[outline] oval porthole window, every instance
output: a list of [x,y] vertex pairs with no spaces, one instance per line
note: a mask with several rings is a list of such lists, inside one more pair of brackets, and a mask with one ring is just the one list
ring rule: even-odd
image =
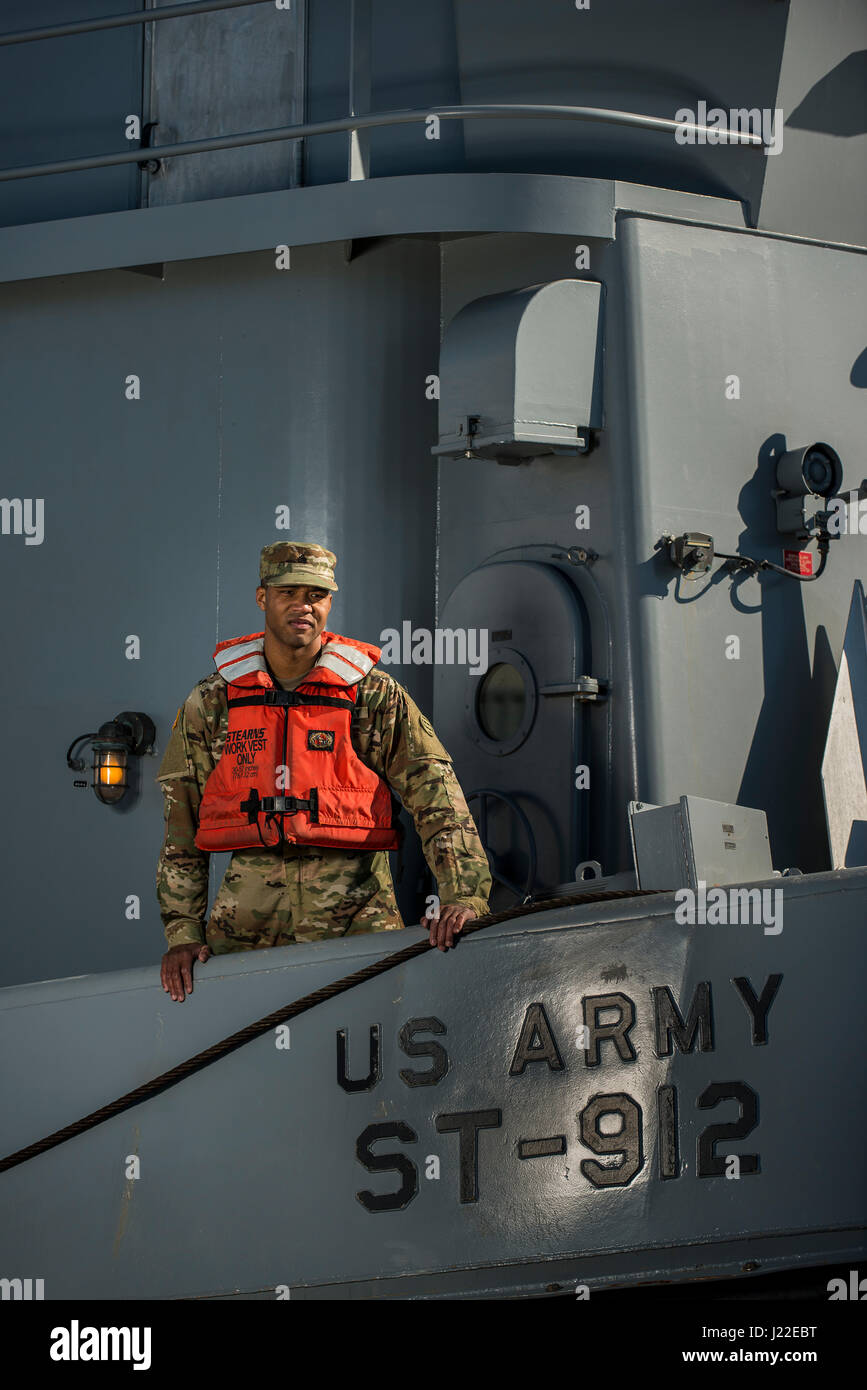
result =
[[525,683],[519,670],[509,662],[499,662],[491,667],[483,678],[477,694],[477,716],[482,729],[487,737],[499,743],[510,742],[518,733],[526,715],[526,696]]

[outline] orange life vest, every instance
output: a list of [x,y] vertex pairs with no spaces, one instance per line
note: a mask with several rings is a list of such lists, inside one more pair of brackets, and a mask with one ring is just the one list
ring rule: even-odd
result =
[[356,699],[355,684],[377,664],[381,648],[324,631],[318,661],[294,691],[285,691],[272,681],[264,660],[264,633],[250,634],[218,644],[213,658],[227,683],[228,727],[224,749],[206,784],[200,808],[196,846],[210,852],[279,846],[281,841],[356,850],[389,850],[398,848],[399,833],[389,784],[364,764],[351,745],[350,722]]

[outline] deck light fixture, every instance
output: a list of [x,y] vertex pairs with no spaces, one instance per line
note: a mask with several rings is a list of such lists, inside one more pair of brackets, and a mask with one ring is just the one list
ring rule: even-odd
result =
[[93,750],[93,780],[91,784],[98,799],[105,804],[115,804],[123,798],[129,786],[127,775],[129,755],[139,756],[152,750],[156,731],[152,720],[145,713],[125,711],[100,726],[98,732],[77,736],[67,751],[67,765],[74,771],[84,771],[85,759],[71,756],[76,744],[90,740]]

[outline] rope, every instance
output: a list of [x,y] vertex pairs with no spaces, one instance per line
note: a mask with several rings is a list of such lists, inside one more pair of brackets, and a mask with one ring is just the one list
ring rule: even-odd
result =
[[[69,1125],[0,1160],[0,1172],[5,1172],[75,1137],[170,1087],[256,1038],[324,1002],[435,948],[424,939],[360,969],[293,1002],[252,1023],[122,1096]],[[473,919],[465,924],[458,939],[497,923],[558,907],[644,896],[663,890],[606,890],[595,893],[588,893],[550,899]]]

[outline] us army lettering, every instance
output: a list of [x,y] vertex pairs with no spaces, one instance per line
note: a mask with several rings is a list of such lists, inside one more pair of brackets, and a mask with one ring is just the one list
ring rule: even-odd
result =
[[[576,1113],[577,1141],[597,1157],[579,1160],[581,1176],[595,1189],[626,1188],[645,1165],[645,1118],[641,1104],[623,1090],[591,1094]],[[713,1053],[715,1046],[712,983],[704,980],[695,986],[685,1017],[668,985],[651,987],[653,1054],[659,1061],[680,1053]],[[409,1146],[422,1141],[428,1151],[431,1136],[421,1136],[406,1121],[392,1120],[368,1124],[356,1139],[356,1160],[370,1173],[397,1172],[401,1185],[392,1192],[357,1191],[357,1200],[371,1213],[405,1209],[418,1193],[418,1166],[405,1152],[377,1153],[373,1147],[387,1138]],[[709,1082],[693,1097],[696,1110],[705,1111],[735,1100],[739,1112],[735,1120],[705,1126],[696,1136],[696,1177],[725,1177],[729,1143],[747,1138],[758,1125],[758,1094],[742,1079]],[[603,1047],[610,1045],[609,1058],[629,1067],[639,1056],[631,1037],[636,1021],[636,1004],[630,996],[618,991],[583,997],[583,1067],[590,1075],[601,1064]],[[432,1118],[436,1133],[455,1136],[450,1150],[457,1163],[459,1203],[478,1202],[480,1194],[480,1160],[489,1141],[484,1133],[503,1128],[503,1109],[496,1104],[474,1110],[437,1112]],[[504,1072],[511,1087],[531,1085],[540,1063],[555,1074],[575,1068],[567,1062],[544,1002],[529,1003]],[[445,1045],[434,1038],[447,1035],[447,1025],[437,1017],[410,1018],[398,1031],[397,1044],[405,1056],[430,1058],[430,1066],[401,1068],[398,1077],[409,1088],[440,1085],[453,1065]],[[655,1132],[660,1180],[680,1179],[681,1099],[677,1087],[661,1082],[655,1089]],[[369,1027],[366,1073],[350,1076],[348,1028],[338,1029],[336,1037],[336,1082],[350,1096],[372,1092],[382,1079],[382,1027],[375,1023]],[[782,974],[771,974],[757,993],[746,976],[729,981],[746,1010],[750,1046],[768,1045],[768,1015],[782,983]],[[568,1134],[521,1135],[519,1115],[508,1121],[512,1151],[518,1162],[568,1154]],[[738,1176],[758,1174],[762,1168],[759,1153],[737,1153]],[[507,1097],[518,1105],[525,1094],[513,1089]],[[615,1131],[601,1123],[609,1117],[620,1117]],[[620,965],[603,975],[620,974]]]

